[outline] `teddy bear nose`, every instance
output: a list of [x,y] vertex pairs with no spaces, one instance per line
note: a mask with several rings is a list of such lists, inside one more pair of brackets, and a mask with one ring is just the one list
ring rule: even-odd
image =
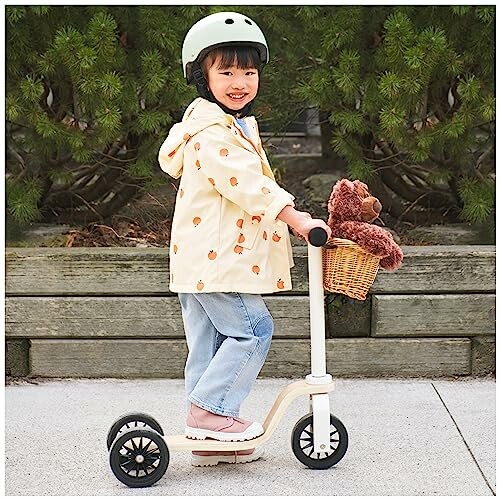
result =
[[362,220],[365,222],[371,222],[378,217],[382,207],[378,199],[374,197],[370,196],[365,198],[362,202],[361,215],[362,213]]

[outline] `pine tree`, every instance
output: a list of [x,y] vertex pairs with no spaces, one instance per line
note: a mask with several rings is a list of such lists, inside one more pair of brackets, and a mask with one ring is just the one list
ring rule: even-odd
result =
[[157,169],[157,152],[169,128],[193,93],[185,84],[180,68],[180,49],[184,35],[192,21],[199,16],[199,7],[34,7],[8,6],[6,11],[8,52],[6,102],[8,151],[7,162],[7,195],[8,211],[18,221],[30,221],[42,218],[62,221],[81,222],[109,217],[135,196],[167,180]]
[[[290,86],[290,93],[302,98],[304,105],[313,104],[329,119],[332,137],[330,146],[347,161],[350,177],[367,180],[388,212],[399,219],[416,222],[464,219],[472,222],[493,221],[494,199],[494,175],[493,171],[495,98],[494,93],[494,7],[486,6],[437,7],[427,6],[382,7],[350,6],[326,6],[322,7],[297,7],[293,10],[303,43],[296,43],[293,50],[303,53],[310,62]],[[297,53],[290,62],[296,65]]]
[[349,176],[366,180],[391,216],[411,222],[463,218],[470,221],[494,220],[494,7],[486,6],[244,6],[76,7],[8,6],[6,10],[7,32],[7,199],[9,212],[19,220],[47,219],[81,221],[108,217],[134,197],[169,179],[157,169],[157,152],[171,125],[180,118],[183,109],[196,93],[184,83],[181,68],[181,45],[186,32],[195,21],[215,11],[235,10],[253,17],[266,34],[272,56],[262,75],[262,84],[255,110],[260,121],[281,132],[306,106],[319,108],[326,156],[330,147],[347,160]]

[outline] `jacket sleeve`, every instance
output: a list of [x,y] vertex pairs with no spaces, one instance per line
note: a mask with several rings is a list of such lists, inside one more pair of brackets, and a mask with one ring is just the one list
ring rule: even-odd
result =
[[275,220],[283,208],[287,205],[295,206],[293,201],[294,196],[282,188],[272,179],[263,174],[261,160],[257,153],[251,151],[240,145],[231,137],[228,128],[223,125],[217,124],[207,128],[192,138],[194,145],[196,160],[196,167],[199,173],[207,178],[221,195],[239,206],[250,215],[262,215],[269,220]]

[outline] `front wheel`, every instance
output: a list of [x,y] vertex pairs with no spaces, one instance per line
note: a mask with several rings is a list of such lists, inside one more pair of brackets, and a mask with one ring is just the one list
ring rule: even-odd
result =
[[346,428],[338,418],[331,414],[330,417],[330,446],[328,450],[314,453],[313,440],[313,414],[311,413],[301,418],[294,427],[292,434],[292,449],[297,459],[306,466],[313,469],[327,469],[338,463],[344,456],[348,447],[348,434]]

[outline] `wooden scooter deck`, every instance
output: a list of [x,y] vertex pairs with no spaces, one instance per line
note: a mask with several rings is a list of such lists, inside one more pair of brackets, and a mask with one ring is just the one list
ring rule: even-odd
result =
[[331,392],[334,388],[334,382],[318,385],[308,384],[305,380],[301,380],[288,385],[279,395],[263,423],[264,433],[260,436],[251,440],[230,442],[211,439],[200,440],[188,438],[184,435],[165,436],[165,440],[170,451],[192,450],[203,451],[209,451],[213,450],[224,451],[229,451],[249,449],[262,445],[269,439],[290,403],[298,396],[308,394],[319,394]]

